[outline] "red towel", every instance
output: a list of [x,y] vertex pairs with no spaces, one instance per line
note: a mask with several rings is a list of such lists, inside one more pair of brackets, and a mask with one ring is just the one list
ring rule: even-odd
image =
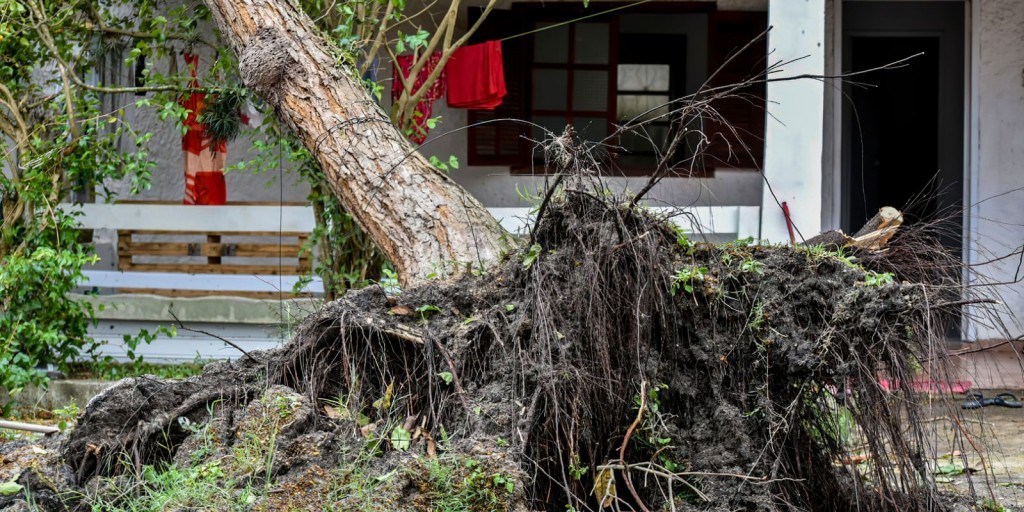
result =
[[223,172],[219,171],[206,172],[205,171],[196,172],[194,184],[194,204],[201,205],[225,205],[227,197],[225,178]]
[[[432,115],[432,103],[444,96],[446,83],[445,71],[442,71],[438,78],[431,86],[417,105],[412,119],[413,123],[412,130],[408,136],[414,143],[421,144],[426,140],[428,130],[427,121]],[[392,91],[392,102],[396,101],[401,95],[404,90],[403,82],[396,77],[402,76],[408,78],[414,63],[413,55],[398,56],[398,65],[395,69]],[[414,94],[433,71],[440,60],[441,52],[434,52],[427,63],[420,71],[417,76],[410,94]]]
[[450,107],[471,109],[490,110],[500,105],[506,92],[501,46],[500,41],[494,40],[479,44],[461,47],[455,51],[448,61],[446,68],[448,75],[448,89],[447,102]]
[[[226,203],[226,186],[223,171],[226,160],[226,144],[223,140],[215,144],[206,132],[206,127],[197,120],[206,106],[206,95],[201,92],[191,92],[179,98],[179,104],[189,111],[183,124],[187,128],[182,138],[182,148],[184,156],[185,191],[183,204],[222,205]],[[199,59],[197,54],[185,53],[185,60],[192,73],[191,87],[198,88],[199,84],[196,74]]]

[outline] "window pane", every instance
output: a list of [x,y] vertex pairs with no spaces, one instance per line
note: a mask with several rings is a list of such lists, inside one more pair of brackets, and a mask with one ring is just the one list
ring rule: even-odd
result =
[[639,120],[644,120],[666,115],[669,111],[668,103],[670,99],[668,95],[645,95],[619,94],[617,97],[617,119],[624,121]]
[[[532,139],[538,141],[543,141],[552,136],[556,137],[562,135],[568,122],[566,118],[562,117],[546,116],[535,116],[533,122],[545,129],[535,126],[532,129]],[[553,133],[549,135],[544,129]]]
[[540,110],[568,110],[567,104],[568,74],[568,70],[548,69],[534,69],[533,74],[534,79],[533,92],[533,108]]
[[619,136],[619,145],[625,154],[653,154],[657,151],[662,151],[666,149],[669,130],[668,126],[662,125],[647,125],[641,129],[624,132]]
[[573,110],[580,111],[608,111],[608,73],[604,71],[576,71],[574,75],[573,98]]
[[576,117],[573,124],[579,138],[586,141],[597,142],[601,141],[607,137],[608,133],[608,120],[604,118]]
[[[559,27],[551,28],[538,32],[534,36],[534,61],[545,63],[564,63],[568,62],[569,27],[564,25]],[[535,27],[540,28],[554,24],[546,21],[546,23],[536,23]]]
[[670,66],[661,64],[619,64],[617,68],[618,73],[617,82],[618,91],[638,91],[668,92],[670,85]]
[[609,46],[609,27],[607,23],[578,23],[575,27],[575,62],[587,64],[608,64]]

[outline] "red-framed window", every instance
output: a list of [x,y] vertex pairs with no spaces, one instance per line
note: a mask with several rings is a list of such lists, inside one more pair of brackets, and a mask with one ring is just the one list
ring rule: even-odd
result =
[[[522,119],[558,134],[570,123],[583,140],[607,142],[609,170],[628,175],[649,174],[681,124],[664,118],[646,125],[645,132],[608,140],[617,125],[642,113],[650,117],[668,110],[657,106],[691,92],[726,61],[730,64],[717,73],[710,86],[734,83],[764,73],[767,47],[763,40],[729,61],[731,55],[764,31],[768,20],[765,12],[715,11],[713,2],[651,3],[567,24],[560,23],[595,13],[596,6],[517,3],[508,11],[493,11],[475,36],[476,40],[499,39],[539,29],[536,33],[503,41],[506,86],[509,92],[502,105],[493,111],[469,111],[469,165],[507,165],[515,172],[544,172],[541,153],[533,141],[543,139],[544,129],[506,120]],[[759,168],[763,154],[764,110],[764,86],[761,82],[738,92],[738,97],[713,104],[731,123],[733,128],[703,121],[702,129],[712,142],[695,174],[705,174],[716,167]],[[682,161],[691,155],[697,140],[686,139],[670,160]],[[691,27],[691,34],[681,33],[673,27],[682,22]],[[695,51],[700,59],[687,60]],[[602,10],[616,5],[600,3]]]

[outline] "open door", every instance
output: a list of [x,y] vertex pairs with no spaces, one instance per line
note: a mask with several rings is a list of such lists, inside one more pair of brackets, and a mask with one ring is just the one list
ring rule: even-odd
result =
[[920,53],[899,69],[874,72],[852,79],[863,86],[846,82],[843,118],[843,189],[842,226],[845,231],[856,230],[883,205],[903,209],[907,223],[950,217],[949,233],[944,242],[954,254],[960,255],[962,245],[964,110],[964,6],[962,2],[869,2],[847,1],[843,3],[843,71],[850,72],[869,70]]

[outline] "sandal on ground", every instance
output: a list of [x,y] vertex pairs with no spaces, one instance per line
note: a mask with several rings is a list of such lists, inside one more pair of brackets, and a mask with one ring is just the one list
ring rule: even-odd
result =
[[1010,408],[1020,408],[1024,407],[1024,403],[1020,402],[1016,396],[1010,393],[1000,393],[994,398],[984,398],[981,393],[971,393],[969,399],[964,402],[961,406],[962,409],[977,409],[991,405],[995,405]]
[[968,395],[970,398],[964,402],[961,406],[962,409],[978,409],[986,406],[987,399],[985,399],[981,393],[972,393]]
[[1024,403],[1020,402],[1015,395],[1008,393],[1000,393],[994,398],[985,401],[990,401],[991,403],[986,405],[996,405],[1011,408],[1019,408],[1024,407]]

